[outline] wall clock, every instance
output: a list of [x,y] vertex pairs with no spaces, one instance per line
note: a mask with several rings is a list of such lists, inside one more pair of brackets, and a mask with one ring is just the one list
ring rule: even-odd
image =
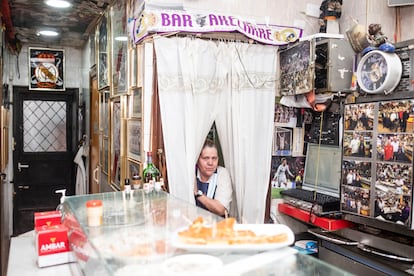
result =
[[374,50],[363,56],[358,65],[357,72],[357,82],[362,90],[368,93],[379,93],[383,92],[387,94],[393,91],[399,83],[402,72],[402,66],[401,61],[397,54],[384,52],[378,50]]

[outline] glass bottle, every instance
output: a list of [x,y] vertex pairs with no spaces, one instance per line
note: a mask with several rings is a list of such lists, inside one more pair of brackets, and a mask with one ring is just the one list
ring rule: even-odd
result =
[[129,178],[126,178],[124,184],[124,190],[126,193],[130,193],[131,189],[130,180]]
[[132,177],[132,185],[134,190],[142,188],[141,187],[141,176],[137,173],[135,173]]
[[151,179],[152,180],[155,181],[154,182],[158,180],[160,176],[160,172],[156,166],[152,163],[152,152],[147,152],[147,165],[143,171],[143,177],[144,183],[149,183]]

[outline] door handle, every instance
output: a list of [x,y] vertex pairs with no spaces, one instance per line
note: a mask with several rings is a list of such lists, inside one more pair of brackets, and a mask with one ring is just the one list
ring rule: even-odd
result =
[[29,165],[27,164],[21,164],[19,161],[18,163],[18,171],[21,172],[21,169],[24,168],[29,168]]
[[93,173],[93,177],[95,182],[99,185],[100,183],[99,184],[98,174],[99,170],[99,166],[98,166],[94,169]]

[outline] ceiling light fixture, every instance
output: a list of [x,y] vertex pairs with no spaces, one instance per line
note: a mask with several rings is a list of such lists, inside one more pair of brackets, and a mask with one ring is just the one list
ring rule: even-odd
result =
[[47,30],[42,30],[41,32],[40,30],[38,34],[40,35],[47,36],[57,36],[59,33],[55,31]]
[[128,37],[126,36],[119,36],[115,37],[115,40],[118,41],[127,41],[128,39]]
[[45,1],[46,4],[53,7],[60,8],[67,8],[71,6],[71,3],[67,1],[63,0],[49,0]]

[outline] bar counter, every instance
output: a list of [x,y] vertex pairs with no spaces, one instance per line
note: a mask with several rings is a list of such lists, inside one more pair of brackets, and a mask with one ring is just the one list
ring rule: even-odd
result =
[[[203,249],[202,247],[190,248],[177,247],[176,234],[179,230],[188,227],[196,218],[201,217],[209,224],[214,224],[223,219],[206,211],[163,192],[154,192],[147,193],[142,190],[137,190],[130,194],[116,192],[67,197],[63,205],[63,222],[69,229],[69,241],[77,259],[75,263],[46,268],[36,268],[36,257],[21,258],[23,253],[35,254],[34,245],[34,236],[18,237],[13,239],[9,263],[9,275],[50,275],[51,271],[55,275],[117,275],[206,275],[350,275],[350,274],[314,257],[300,253],[289,245],[269,250],[261,250],[261,245],[251,248],[235,250],[228,246],[217,247],[217,250]],[[101,200],[103,204],[103,220],[100,226],[88,227],[86,204],[90,200]],[[273,225],[277,227],[287,227],[283,225]],[[13,267],[20,265],[20,269]],[[28,270],[26,274],[23,269]]]

